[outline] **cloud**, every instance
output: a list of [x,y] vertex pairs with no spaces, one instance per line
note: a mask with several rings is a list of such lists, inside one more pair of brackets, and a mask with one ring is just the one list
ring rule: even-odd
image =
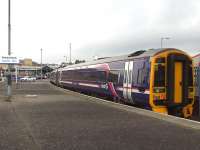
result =
[[[167,47],[173,47],[186,50],[191,54],[198,52],[200,47],[199,42],[200,28],[199,30],[200,20],[200,0],[194,0],[139,0],[83,0],[30,0],[28,1],[22,0],[12,1],[12,50],[14,54],[23,57],[29,57],[39,62],[40,62],[40,48],[44,48],[44,62],[61,62],[64,60],[64,56],[69,56],[69,49],[68,44],[72,42],[72,56],[73,60],[78,59],[90,59],[94,56],[99,56],[99,57],[119,55],[134,52],[132,51],[143,49],[156,48],[160,48],[160,38],[166,36],[172,38],[169,40],[165,40],[163,44]],[[0,17],[1,21],[0,28],[0,55],[5,55],[7,52],[7,13],[7,4],[3,0],[0,4]]]
[[[112,38],[94,43],[89,44],[78,51],[83,52],[88,52],[92,50],[94,55],[103,56],[108,56],[118,55],[131,52],[136,50],[154,48],[160,48],[160,38],[166,36],[171,38],[170,40],[164,41],[164,46],[178,48],[184,50],[189,53],[192,54],[196,53],[200,47],[199,41],[200,37],[200,30],[199,26],[200,22],[200,2],[196,0],[191,1],[185,0],[179,0],[175,1],[171,0],[167,1],[151,1],[150,4],[146,1],[143,0],[135,5],[132,1],[132,5],[135,10],[130,10],[125,13],[126,14],[120,13],[126,16],[125,17],[121,16],[118,21],[120,22],[127,20],[126,27],[125,25],[123,31],[116,32]],[[124,17],[124,20],[119,20]],[[126,6],[130,9],[131,7]]]

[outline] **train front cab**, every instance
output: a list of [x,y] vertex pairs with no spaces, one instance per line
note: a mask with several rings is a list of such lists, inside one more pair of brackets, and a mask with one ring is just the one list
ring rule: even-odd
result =
[[179,116],[186,118],[190,117],[191,116],[193,111],[194,97],[193,78],[193,74],[192,59],[187,55],[183,52],[178,50],[166,50],[164,51],[159,53],[152,57],[151,64],[151,70],[150,93],[150,104],[152,108],[153,111],[163,113]]

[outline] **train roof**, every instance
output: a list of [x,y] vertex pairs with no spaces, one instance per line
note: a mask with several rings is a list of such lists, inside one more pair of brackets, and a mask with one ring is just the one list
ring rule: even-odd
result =
[[200,53],[198,54],[197,54],[191,57],[194,58],[199,58],[200,57]]
[[169,48],[159,48],[161,49],[156,49],[142,50],[136,51],[130,54],[126,55],[117,56],[111,57],[106,57],[102,59],[97,60],[83,63],[67,66],[62,69],[67,69],[72,68],[84,66],[92,65],[105,63],[117,61],[121,61],[136,58],[134,59],[140,58],[151,57],[163,51],[171,50],[174,49],[172,50],[177,50],[179,49]]

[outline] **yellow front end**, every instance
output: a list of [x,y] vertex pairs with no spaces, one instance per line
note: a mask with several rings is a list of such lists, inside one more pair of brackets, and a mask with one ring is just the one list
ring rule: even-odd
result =
[[[192,77],[186,76],[184,74],[184,59],[182,59],[185,58],[190,61],[192,61],[192,60],[188,55],[181,51],[173,49],[169,49],[162,52],[161,52],[152,57],[151,62],[150,84],[150,99],[149,101],[153,111],[157,112],[162,113],[170,114],[180,116],[187,118],[191,116],[193,111],[194,97],[194,92],[193,81],[187,81],[193,84],[188,85],[188,87],[184,80],[185,79],[193,79],[193,68],[191,63],[191,72],[189,67],[189,71]],[[172,55],[177,55],[177,60],[174,61],[172,65],[169,60],[168,58]],[[188,92],[188,95],[185,95],[186,92],[183,91],[187,88]],[[172,73],[169,69],[171,66],[174,71]],[[190,101],[186,103],[183,101],[186,100],[186,99]],[[182,56],[183,58],[179,58],[179,56]],[[174,81],[169,81],[172,79]]]

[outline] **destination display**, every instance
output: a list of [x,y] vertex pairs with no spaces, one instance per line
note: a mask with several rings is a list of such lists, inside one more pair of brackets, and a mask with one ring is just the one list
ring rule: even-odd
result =
[[17,57],[11,56],[0,56],[0,64],[18,64],[19,63],[19,59]]

